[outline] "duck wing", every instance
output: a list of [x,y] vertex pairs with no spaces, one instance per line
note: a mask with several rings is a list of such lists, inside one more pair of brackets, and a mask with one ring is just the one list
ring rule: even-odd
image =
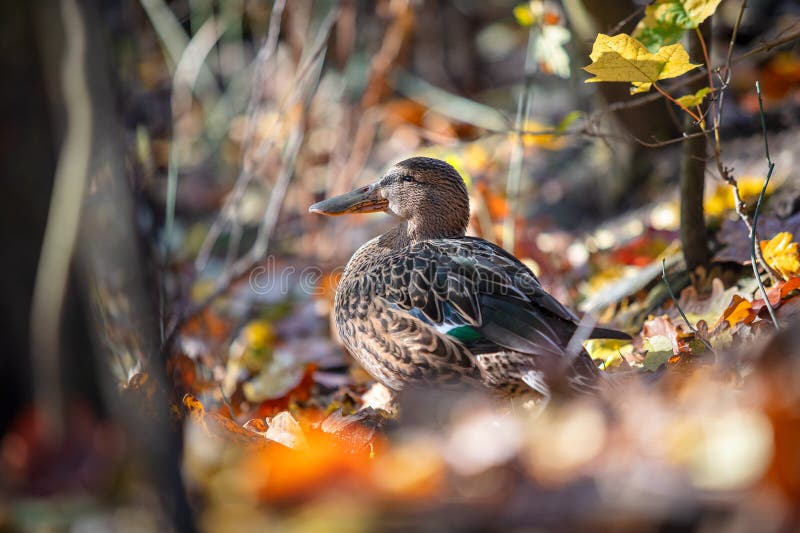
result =
[[466,237],[453,239],[433,239],[413,244],[388,257],[377,266],[378,296],[390,306],[404,310],[443,333],[460,341],[476,354],[510,350],[526,354],[561,356],[576,328],[577,317],[543,289],[535,275],[514,256],[483,239]]

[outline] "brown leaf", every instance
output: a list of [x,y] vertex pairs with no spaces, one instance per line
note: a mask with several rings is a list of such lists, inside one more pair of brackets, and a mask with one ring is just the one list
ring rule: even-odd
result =
[[657,317],[652,318],[645,322],[641,333],[642,337],[646,339],[661,336],[668,338],[673,348],[673,352],[676,353],[679,351],[678,330],[672,323],[667,315],[662,315]]
[[[719,318],[727,308],[731,300],[732,296],[738,292],[737,286],[726,289],[722,281],[718,278],[713,278],[711,284],[711,294],[707,296],[701,296],[695,287],[691,285],[682,291],[678,303],[681,308],[687,316],[690,322],[695,324],[701,320],[705,320],[708,323],[717,323]],[[673,320],[677,320],[678,314],[677,308],[669,314]]]

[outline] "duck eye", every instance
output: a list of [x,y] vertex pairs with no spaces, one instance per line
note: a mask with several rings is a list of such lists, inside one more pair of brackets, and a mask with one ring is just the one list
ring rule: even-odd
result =
[[402,180],[406,182],[414,182],[415,180],[412,176],[408,175],[404,175],[406,176],[403,176]]

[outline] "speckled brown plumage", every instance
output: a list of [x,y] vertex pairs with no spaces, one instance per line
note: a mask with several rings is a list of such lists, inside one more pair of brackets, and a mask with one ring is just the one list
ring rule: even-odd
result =
[[[553,381],[563,379],[574,390],[592,389],[601,373],[582,349],[570,360],[565,350],[577,327],[575,315],[544,291],[534,274],[511,254],[483,239],[464,236],[469,217],[469,200],[463,180],[450,164],[431,158],[411,158],[396,165],[374,184],[312,206],[310,211],[328,214],[387,211],[397,215],[402,221],[386,233],[364,244],[350,259],[337,289],[334,310],[336,327],[347,348],[373,377],[395,391],[410,386],[478,386],[509,394],[534,392],[548,397]],[[593,337],[625,337],[622,333],[596,329]]]

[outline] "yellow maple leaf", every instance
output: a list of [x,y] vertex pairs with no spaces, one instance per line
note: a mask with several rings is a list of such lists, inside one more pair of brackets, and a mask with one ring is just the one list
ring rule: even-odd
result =
[[628,82],[653,83],[659,80],[677,77],[699,66],[691,63],[687,52],[680,43],[660,48],[656,53],[649,52],[646,47],[629,35],[621,34],[612,37],[604,34],[599,34],[594,43],[590,58],[594,61],[583,69],[596,76],[585,81],[588,82]]
[[699,106],[704,100],[706,96],[710,91],[710,87],[704,87],[693,94],[689,94],[679,97],[675,101],[684,107],[690,107]]
[[770,266],[781,274],[786,279],[795,276],[800,275],[800,254],[798,251],[798,243],[793,242],[793,235],[788,232],[780,232],[768,241],[761,241],[760,246],[764,259]]

